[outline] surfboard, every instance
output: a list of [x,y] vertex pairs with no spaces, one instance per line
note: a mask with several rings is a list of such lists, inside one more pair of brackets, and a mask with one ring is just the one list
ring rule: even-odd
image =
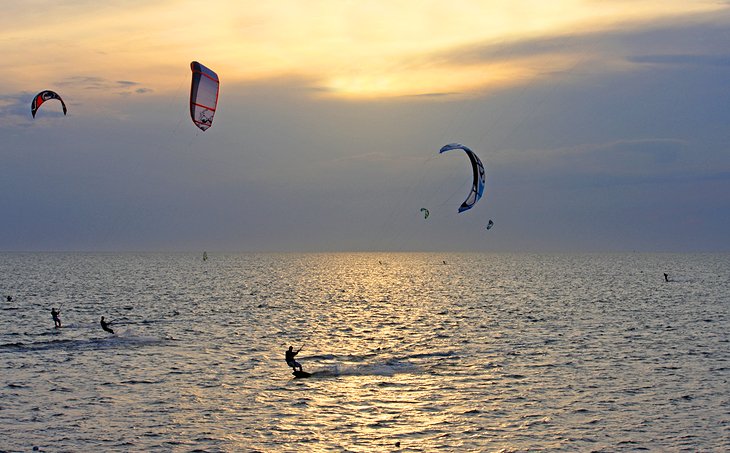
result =
[[295,378],[307,378],[311,376],[311,373],[306,372],[302,371],[298,371],[294,370],[292,374],[293,374]]

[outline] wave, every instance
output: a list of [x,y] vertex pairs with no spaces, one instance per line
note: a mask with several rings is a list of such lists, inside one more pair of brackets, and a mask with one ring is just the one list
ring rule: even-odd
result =
[[17,342],[0,344],[0,352],[5,352],[9,353],[18,352],[28,352],[52,350],[79,350],[77,351],[116,348],[128,348],[164,344],[172,339],[149,336],[142,336],[126,333],[120,335],[116,335],[98,338],[82,339],[65,339],[49,340],[30,342]]
[[374,357],[378,354],[372,353],[357,355],[351,354],[344,355],[326,354],[320,354],[316,355],[306,356],[306,360],[339,360],[347,362],[360,362]]
[[420,353],[412,354],[400,357],[400,360],[417,359],[440,358],[454,358],[459,357],[456,351],[446,351],[442,352],[439,351],[435,352]]
[[326,377],[349,376],[392,376],[399,373],[417,373],[421,371],[420,367],[412,364],[395,362],[387,362],[383,363],[361,364],[333,364],[318,368],[314,368],[311,372],[312,377]]
[[[328,354],[306,355],[305,360],[316,360],[320,361],[335,360],[339,360],[345,362],[361,362],[371,360],[376,357],[380,356],[383,351],[377,350],[379,351],[363,354],[348,354],[344,355]],[[402,362],[417,359],[446,358],[458,358],[459,356],[456,351],[438,351],[434,352],[418,353],[397,356],[391,361]]]

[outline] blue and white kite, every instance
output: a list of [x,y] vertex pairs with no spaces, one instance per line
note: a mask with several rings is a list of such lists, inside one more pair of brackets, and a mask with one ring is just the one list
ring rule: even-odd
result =
[[438,153],[442,153],[456,149],[461,149],[467,154],[472,164],[473,178],[472,188],[466,200],[461,205],[458,211],[460,213],[472,208],[481,197],[483,193],[485,184],[485,171],[481,161],[469,148],[462,144],[457,143],[454,143],[443,146]]

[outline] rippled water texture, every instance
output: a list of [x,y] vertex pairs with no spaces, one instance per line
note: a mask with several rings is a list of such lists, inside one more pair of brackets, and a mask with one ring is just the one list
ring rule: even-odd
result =
[[[14,302],[0,301],[0,450],[91,451],[515,451],[730,450],[730,319],[730,255],[267,254],[211,254],[208,262],[193,254],[5,254],[0,254],[0,295],[14,295]],[[298,359],[314,377],[294,380],[282,357],[286,346],[304,346]],[[97,322],[102,315],[114,321],[115,336],[102,331]],[[62,329],[53,329],[50,307],[61,307]],[[664,283],[663,272],[674,281]]]

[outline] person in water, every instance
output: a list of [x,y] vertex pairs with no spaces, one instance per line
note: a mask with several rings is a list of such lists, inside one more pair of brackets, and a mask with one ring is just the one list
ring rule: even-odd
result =
[[293,351],[293,346],[290,346],[288,350],[286,351],[285,356],[287,365],[291,367],[296,371],[297,367],[300,370],[298,371],[303,372],[302,365],[293,358],[302,350],[301,346],[298,351]]
[[6,295],[6,299],[8,302],[12,302],[13,300],[12,296],[8,295],[7,297]]
[[114,331],[108,326],[112,323],[110,322],[106,322],[104,316],[102,316],[100,322],[100,324],[103,330],[110,333],[114,334]]
[[54,327],[56,328],[60,328],[61,326],[61,321],[59,316],[60,314],[60,309],[58,310],[52,307],[51,311],[51,315],[54,322]]
[[664,273],[665,282],[669,282],[668,274],[666,273]]

